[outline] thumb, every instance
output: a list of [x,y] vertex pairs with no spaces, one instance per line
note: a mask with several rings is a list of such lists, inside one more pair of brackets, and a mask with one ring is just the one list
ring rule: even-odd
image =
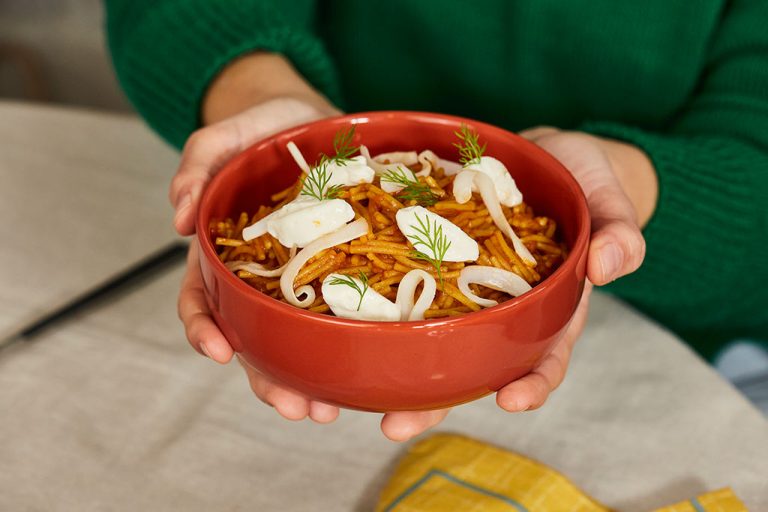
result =
[[194,234],[194,220],[203,190],[212,177],[233,157],[254,143],[273,134],[297,125],[339,113],[330,107],[324,110],[299,99],[291,98],[276,98],[255,106],[223,121],[198,130],[190,136],[184,148],[180,165],[170,187],[169,199],[176,211],[174,219],[175,228],[182,235]]
[[539,130],[532,133],[532,141],[554,156],[570,171],[579,183],[586,197],[591,218],[592,230],[588,256],[587,273],[589,280],[596,285],[603,285],[637,270],[645,257],[645,241],[639,228],[635,209],[612,170],[609,158],[590,135],[567,132],[554,133],[548,130]]
[[645,257],[645,241],[637,224],[634,207],[613,175],[605,176],[605,182],[589,190],[585,189],[592,220],[592,235],[589,250],[587,268],[588,277],[594,284],[603,285],[638,269]]
[[189,137],[184,147],[180,164],[176,174],[172,180],[169,192],[169,199],[175,210],[174,226],[181,236],[194,234],[194,219],[204,187],[229,159],[244,149],[244,144],[233,120],[228,120],[221,123],[200,129]]

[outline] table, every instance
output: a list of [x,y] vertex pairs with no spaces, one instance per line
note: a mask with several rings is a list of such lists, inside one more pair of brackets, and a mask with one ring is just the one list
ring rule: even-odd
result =
[[[271,510],[368,510],[397,458],[406,447],[385,440],[378,430],[379,415],[344,410],[336,424],[322,426],[308,422],[287,422],[252,396],[237,364],[221,367],[188,349],[174,312],[180,268],[154,282],[26,345],[17,345],[0,358],[0,410],[7,411],[0,426],[0,509],[5,510]],[[531,456],[561,471],[592,496],[621,511],[642,511],[690,497],[706,490],[729,485],[756,511],[768,509],[768,426],[763,416],[676,339],[608,296],[596,296],[587,333],[577,348],[567,380],[540,411],[511,415],[498,410],[491,398],[456,408],[439,429],[467,434]]]
[[0,219],[0,237],[3,247],[0,258],[0,340],[10,337],[54,309],[70,302],[83,293],[107,281],[121,271],[176,240],[171,224],[172,211],[166,199],[168,184],[178,162],[177,153],[162,143],[135,117],[56,107],[0,101]]
[[[387,441],[378,430],[379,415],[347,411],[332,425],[285,421],[252,396],[238,365],[220,366],[194,353],[187,345],[174,309],[182,268],[178,268],[47,331],[30,342],[17,344],[0,353],[0,510],[195,510],[369,511],[390,471],[408,446]],[[613,298],[598,294],[593,300],[589,326],[576,349],[567,379],[541,410],[513,415],[499,410],[491,397],[457,408],[437,430],[463,433],[530,456],[562,472],[583,490],[610,507],[624,511],[643,511],[695,496],[704,491],[730,485],[754,512],[768,509],[768,422],[755,408],[676,338]],[[24,258],[23,243],[9,246],[15,258]],[[147,137],[146,154],[165,151]],[[100,130],[101,121],[95,121],[79,130]],[[89,163],[80,162],[61,171],[75,172]],[[128,230],[127,236],[137,236],[142,231]],[[0,141],[0,156],[7,148]]]

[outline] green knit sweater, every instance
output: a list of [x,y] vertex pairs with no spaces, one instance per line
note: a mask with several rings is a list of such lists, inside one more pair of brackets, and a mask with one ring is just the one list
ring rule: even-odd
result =
[[706,356],[712,356],[723,341],[736,337],[768,338],[768,34],[768,0],[649,0],[642,2],[611,0],[390,0],[386,1],[236,0],[107,0],[109,43],[117,73],[130,99],[152,127],[179,148],[198,124],[201,97],[214,75],[235,56],[257,48],[284,53],[307,79],[341,107],[350,111],[377,109],[414,109],[453,113],[487,121],[515,130],[545,123],[631,142],[647,152],[659,176],[660,194],[656,212],[644,232],[648,244],[646,261],[639,271],[612,284],[609,289],[681,335]]

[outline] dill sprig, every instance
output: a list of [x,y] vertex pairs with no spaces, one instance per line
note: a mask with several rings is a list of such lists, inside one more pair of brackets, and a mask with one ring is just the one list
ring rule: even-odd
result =
[[355,125],[351,125],[347,130],[339,130],[334,137],[333,143],[335,155],[326,158],[337,165],[344,166],[351,160],[352,155],[358,151],[359,147],[351,145],[355,135]]
[[335,185],[328,187],[328,183],[330,182],[332,175],[328,168],[329,160],[321,159],[320,163],[311,170],[309,174],[305,177],[301,192],[301,195],[310,196],[320,201],[337,198],[341,189],[341,185]]
[[330,281],[329,285],[345,285],[353,289],[358,293],[360,298],[357,307],[357,311],[359,311],[362,303],[363,298],[369,287],[369,283],[367,275],[363,271],[359,271],[358,277],[362,284],[358,283],[354,278],[348,275],[344,275],[343,277],[335,276]]
[[380,181],[394,183],[405,187],[396,194],[398,197],[407,201],[413,200],[423,206],[432,206],[438,201],[439,197],[432,191],[428,185],[413,179],[400,166],[396,170],[388,170],[381,177]]
[[[412,226],[416,233],[408,236],[414,247],[415,251],[412,256],[417,259],[428,261],[436,270],[437,274],[442,286],[443,280],[441,270],[443,260],[451,244],[446,235],[443,234],[442,226],[438,226],[437,219],[431,225],[429,218],[425,216],[425,220],[422,220],[416,213],[415,216],[418,226]],[[424,246],[427,250],[431,252],[431,255],[416,248],[419,244]]]
[[460,157],[459,161],[464,165],[468,165],[481,162],[479,161],[485,151],[487,143],[480,146],[478,139],[479,137],[477,133],[464,124],[462,124],[459,132],[454,132],[461,142],[457,142],[453,144],[459,151]]
[[355,126],[353,125],[346,130],[340,130],[335,134],[333,144],[335,153],[332,157],[321,153],[319,162],[315,164],[311,171],[304,179],[304,184],[302,188],[301,195],[307,195],[321,201],[324,200],[337,198],[342,188],[342,185],[336,185],[328,187],[332,174],[327,167],[332,163],[341,166],[345,166],[351,159],[350,157],[360,149],[351,145],[355,134]]

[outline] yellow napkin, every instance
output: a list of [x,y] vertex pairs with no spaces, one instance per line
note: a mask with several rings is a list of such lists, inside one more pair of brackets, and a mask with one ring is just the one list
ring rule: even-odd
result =
[[[609,509],[583,493],[561,474],[542,464],[522,456],[463,436],[444,434],[436,434],[414,445],[400,463],[382,493],[377,508],[377,512],[497,512],[560,512],[609,512]],[[654,512],[745,512],[747,507],[727,488],[705,494],[691,500],[660,509]]]

